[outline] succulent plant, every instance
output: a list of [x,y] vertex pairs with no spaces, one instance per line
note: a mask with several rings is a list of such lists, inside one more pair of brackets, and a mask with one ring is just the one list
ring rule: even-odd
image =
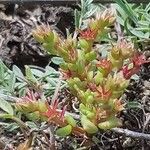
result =
[[[68,84],[69,88],[73,95],[77,97],[79,102],[79,108],[81,119],[81,123],[84,130],[86,132],[89,134],[93,134],[98,132],[98,128],[105,130],[107,130],[121,125],[121,120],[117,117],[118,113],[124,109],[124,105],[121,101],[121,97],[127,87],[129,83],[131,76],[139,71],[141,65],[146,62],[145,57],[137,52],[134,48],[133,44],[125,40],[121,40],[114,44],[112,46],[106,57],[98,57],[98,54],[94,46],[95,42],[99,41],[103,35],[109,32],[109,26],[115,22],[115,17],[108,9],[101,14],[97,15],[94,19],[91,19],[87,28],[83,30],[84,31],[79,30],[79,36],[68,36],[67,39],[61,39],[58,34],[57,34],[48,27],[46,26],[39,27],[37,30],[33,31],[33,35],[37,41],[43,44],[47,51],[48,52],[63,58],[64,62],[60,66],[60,70]],[[69,120],[64,127],[57,132],[61,135],[62,131],[67,131],[63,134],[66,135],[72,133],[75,127],[75,123],[71,124]],[[51,118],[52,115],[48,116]]]

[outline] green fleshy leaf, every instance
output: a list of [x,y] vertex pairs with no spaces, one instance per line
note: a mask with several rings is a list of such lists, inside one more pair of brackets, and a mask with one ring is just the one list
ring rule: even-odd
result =
[[86,54],[85,57],[87,61],[92,61],[96,59],[96,53],[94,51],[90,51],[92,52]]
[[69,135],[70,133],[71,135],[72,130],[72,126],[71,125],[67,125],[67,126],[57,129],[56,132],[57,135],[60,136],[64,137]]
[[68,115],[66,116],[65,117],[66,121],[67,119],[68,124],[69,124],[74,127],[76,127],[76,122],[72,116]]
[[27,113],[26,115],[29,120],[35,121],[40,119],[40,115],[39,111],[38,111],[31,113]]
[[53,43],[54,41],[54,33],[53,32],[49,32],[47,36],[44,37],[44,42],[47,43]]
[[98,124],[98,127],[103,130],[107,130],[111,129],[115,127],[121,126],[121,121],[117,118],[114,116],[113,116],[108,119],[108,120]]
[[90,134],[94,134],[94,133],[98,132],[98,128],[93,124],[95,123],[93,123],[84,115],[82,115],[81,119],[81,123],[85,131]]
[[54,50],[54,43],[43,43],[43,46],[48,53],[53,54],[55,55],[56,53]]
[[87,48],[88,50],[89,46],[88,42],[84,39],[80,39],[79,42],[80,47],[86,50]]

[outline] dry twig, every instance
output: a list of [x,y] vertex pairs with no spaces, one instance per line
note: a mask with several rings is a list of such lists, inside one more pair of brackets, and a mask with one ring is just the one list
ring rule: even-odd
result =
[[150,134],[147,134],[133,131],[126,129],[118,128],[115,128],[111,129],[111,130],[119,134],[123,134],[123,135],[133,138],[137,138],[141,139],[150,140]]

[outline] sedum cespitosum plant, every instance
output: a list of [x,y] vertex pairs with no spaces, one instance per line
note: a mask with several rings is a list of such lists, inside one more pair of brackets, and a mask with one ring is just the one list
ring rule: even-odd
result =
[[[110,31],[109,28],[115,22],[115,18],[111,11],[107,10],[102,13],[98,15],[93,19],[91,19],[86,29],[82,31],[79,30],[79,36],[68,36],[65,40],[60,38],[60,37],[55,31],[51,30],[49,26],[39,26],[33,33],[34,38],[41,43],[48,53],[61,57],[64,61],[60,66],[60,70],[62,73],[64,78],[67,82],[69,87],[72,94],[78,98],[79,104],[79,108],[82,128],[79,128],[79,132],[91,134],[95,133],[100,129],[105,130],[113,128],[121,125],[121,120],[116,116],[124,109],[124,105],[121,101],[121,97],[128,85],[130,80],[131,76],[139,71],[141,65],[146,62],[145,57],[139,53],[135,51],[135,50],[132,44],[124,40],[119,41],[115,44],[112,44],[112,48],[108,52],[106,57],[100,57],[95,47],[95,43],[99,41],[103,35]],[[64,124],[60,124],[57,119],[52,121],[64,128],[62,129],[68,131],[66,135],[71,133],[77,130],[73,118],[70,117],[70,121]],[[50,119],[52,114],[49,114]],[[69,124],[71,121],[71,125]]]

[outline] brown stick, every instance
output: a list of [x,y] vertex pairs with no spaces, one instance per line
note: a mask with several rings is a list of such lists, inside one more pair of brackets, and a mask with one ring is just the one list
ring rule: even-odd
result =
[[111,130],[117,133],[122,134],[129,137],[133,138],[137,138],[146,140],[150,140],[150,134],[147,134],[133,131],[126,129],[118,128],[115,128],[111,129]]

